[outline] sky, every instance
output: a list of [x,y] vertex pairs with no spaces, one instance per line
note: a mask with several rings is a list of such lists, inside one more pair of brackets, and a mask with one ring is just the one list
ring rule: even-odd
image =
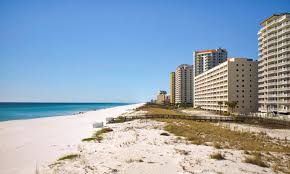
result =
[[192,52],[196,50],[226,48],[230,57],[245,57],[257,59],[257,34],[260,22],[275,13],[290,12],[290,0],[166,0],[37,0],[33,1],[13,0],[0,0],[0,102],[141,102],[148,101],[155,96],[158,90],[169,90],[169,73],[181,64],[193,64]]

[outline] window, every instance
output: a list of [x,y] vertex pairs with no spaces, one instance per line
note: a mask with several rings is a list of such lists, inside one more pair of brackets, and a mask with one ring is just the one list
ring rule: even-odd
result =
[[236,71],[239,71],[237,68]]
[[238,64],[235,65],[238,66]]

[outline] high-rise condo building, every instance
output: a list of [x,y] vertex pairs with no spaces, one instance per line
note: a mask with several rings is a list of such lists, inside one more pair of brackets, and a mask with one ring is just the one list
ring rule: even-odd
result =
[[193,101],[193,66],[191,65],[183,64],[179,66],[178,66],[175,73],[175,103],[177,104],[181,104],[192,105]]
[[259,58],[258,61],[258,73],[259,81],[258,79],[259,95],[259,111],[264,112],[290,114],[290,13],[282,13],[280,14],[275,14],[261,22],[261,28],[258,33]]
[[[195,76],[194,81],[194,107],[200,107],[203,109],[215,111],[229,111],[229,109],[225,103],[226,102],[231,102],[238,101],[237,107],[233,110],[236,112],[243,113],[255,112],[258,111],[258,69],[257,71],[258,63],[252,59],[240,58],[228,58],[226,62],[222,63],[207,71],[199,75]],[[219,101],[224,102],[219,106]]]
[[171,72],[170,75],[170,102],[171,104],[175,104],[175,72]]
[[217,49],[209,50],[195,51],[193,57],[194,55],[195,61],[195,76],[196,76],[212,68],[221,63],[226,61],[227,57],[227,51],[228,50],[219,48]]

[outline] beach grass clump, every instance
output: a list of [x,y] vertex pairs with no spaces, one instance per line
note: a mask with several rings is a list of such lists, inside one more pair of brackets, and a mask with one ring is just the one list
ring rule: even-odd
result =
[[216,149],[221,149],[222,148],[220,144],[220,143],[215,142],[213,145]]
[[114,123],[124,123],[126,120],[126,118],[122,116],[120,116],[114,119]]
[[166,136],[170,136],[170,134],[166,132],[163,132],[159,135]]
[[92,137],[88,138],[85,138],[81,140],[84,142],[96,141],[101,142],[102,139],[103,141],[103,134],[110,132],[111,132],[114,130],[110,128],[103,128],[99,130],[94,133]]
[[224,155],[223,155],[219,152],[217,152],[210,155],[210,157],[211,159],[222,160],[226,159],[224,157]]
[[262,156],[261,153],[254,153],[253,156],[247,157],[246,158],[244,161],[246,163],[248,163],[256,165],[263,167],[268,167],[268,165],[262,160]]
[[58,159],[58,161],[68,160],[72,160],[77,158],[81,156],[78,154],[68,154],[70,155],[66,155]]

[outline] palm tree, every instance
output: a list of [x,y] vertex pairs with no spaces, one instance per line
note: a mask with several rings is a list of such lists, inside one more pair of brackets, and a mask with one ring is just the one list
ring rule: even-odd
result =
[[220,116],[221,114],[221,108],[223,104],[223,101],[218,101],[218,105],[220,106]]
[[230,108],[231,108],[232,114],[234,111],[234,110],[236,107],[238,103],[238,101],[233,101],[231,102],[225,102],[226,105]]

